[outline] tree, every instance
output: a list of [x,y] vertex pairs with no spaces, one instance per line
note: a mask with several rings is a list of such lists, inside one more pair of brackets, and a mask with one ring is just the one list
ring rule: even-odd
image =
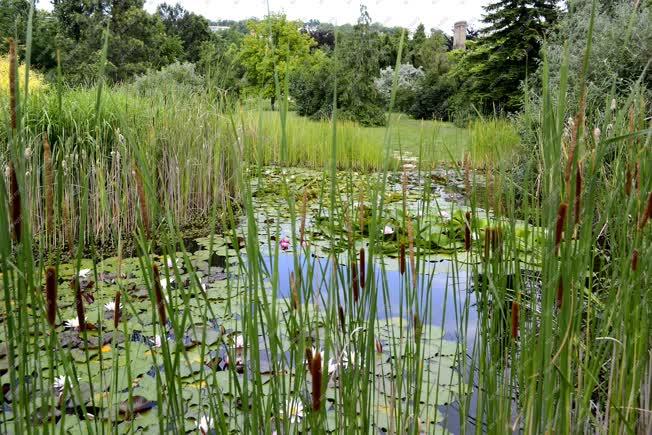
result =
[[235,29],[231,28],[230,29],[213,34],[210,40],[203,43],[200,49],[200,57],[197,64],[199,72],[204,75],[208,83],[217,88],[237,95],[240,91],[241,84],[244,73],[244,68],[240,60],[239,51],[244,35]]
[[188,61],[196,63],[199,59],[202,44],[210,39],[212,33],[209,26],[209,21],[205,18],[188,11],[179,4],[173,6],[163,2],[157,9],[157,14],[163,23],[167,35],[179,38],[182,43],[184,53],[183,58]]
[[287,74],[310,55],[310,48],[315,45],[315,41],[306,34],[301,32],[299,23],[287,20],[284,15],[271,15],[261,22],[250,21],[249,25],[250,33],[244,38],[240,55],[245,71],[245,77],[249,87],[249,91],[271,100],[273,109],[276,97],[276,76],[280,85],[285,82]]
[[[422,67],[416,68],[410,64],[401,64],[397,75],[396,92],[396,96],[394,108],[395,111],[404,112],[410,109],[414,102],[419,83],[424,77],[424,73]],[[380,77],[375,80],[375,84],[383,99],[386,105],[389,105],[392,91],[394,87],[394,78],[395,72],[393,67],[389,66],[380,71]]]
[[423,46],[426,40],[425,28],[423,24],[420,23],[410,41],[409,46],[409,52],[407,58],[407,60],[417,67],[422,66],[421,57],[423,49]]
[[535,71],[544,37],[558,19],[557,0],[497,0],[486,6],[483,21],[486,25],[476,43],[470,45],[464,57],[458,65],[457,75],[463,85],[463,92],[469,101],[486,110],[496,107],[506,112],[518,110],[521,105],[521,82],[526,78],[526,74]]
[[335,28],[332,24],[322,23],[318,20],[313,19],[305,23],[301,31],[309,35],[313,39],[315,40],[316,44],[313,48],[316,49],[320,49],[326,51],[332,51],[335,47]]

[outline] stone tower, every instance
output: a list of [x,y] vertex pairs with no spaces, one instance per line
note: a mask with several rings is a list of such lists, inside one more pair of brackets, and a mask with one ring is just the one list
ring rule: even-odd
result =
[[467,25],[467,21],[459,21],[454,24],[453,47],[453,49],[460,49],[464,50],[465,48],[466,37]]

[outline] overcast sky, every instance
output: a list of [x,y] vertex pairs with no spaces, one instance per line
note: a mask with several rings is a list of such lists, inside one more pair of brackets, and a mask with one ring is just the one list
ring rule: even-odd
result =
[[[427,29],[438,28],[452,34],[453,23],[464,19],[472,25],[477,24],[482,14],[482,7],[489,0],[364,0],[374,21],[389,26],[402,26],[413,30],[421,21]],[[268,0],[271,12],[284,12],[292,19],[306,20],[315,18],[323,22],[330,22],[336,24],[354,23],[359,15],[360,0]],[[267,12],[267,0],[180,0],[179,3],[185,8],[212,20],[219,19],[232,19],[236,20],[264,16]],[[146,8],[150,11],[154,11],[157,5],[164,2],[163,0],[146,0]],[[48,0],[39,0],[41,6],[51,10]],[[167,0],[168,3],[176,3],[176,0]]]

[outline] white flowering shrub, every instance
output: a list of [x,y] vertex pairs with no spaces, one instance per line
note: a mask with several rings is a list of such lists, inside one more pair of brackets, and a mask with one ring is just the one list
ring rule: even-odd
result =
[[[407,111],[413,103],[415,94],[420,81],[425,74],[421,67],[417,68],[410,64],[402,64],[399,68],[397,80],[397,93],[395,105],[395,109],[399,111]],[[390,66],[381,70],[380,77],[375,80],[375,85],[381,95],[387,104],[390,101],[394,78],[394,68]]]

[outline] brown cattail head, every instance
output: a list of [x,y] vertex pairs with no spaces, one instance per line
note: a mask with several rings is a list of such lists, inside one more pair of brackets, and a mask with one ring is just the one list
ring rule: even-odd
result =
[[290,274],[290,285],[292,301],[292,307],[295,311],[296,310],[298,309],[300,304],[297,286],[294,273],[293,270]]
[[51,148],[47,135],[45,135],[43,141],[44,165],[45,210],[46,214],[46,233],[51,237],[54,227],[54,173]]
[[406,266],[405,250],[405,246],[404,243],[401,243],[399,249],[399,271],[401,275],[404,275]]
[[346,334],[345,313],[344,315],[344,311],[343,308],[340,304],[338,307],[338,314],[340,325],[341,330],[343,334]]
[[121,315],[120,301],[121,297],[121,292],[117,291],[115,296],[115,300],[114,321],[114,329],[117,329],[120,321]]
[[626,171],[625,181],[625,185],[624,190],[627,197],[631,194],[632,180],[632,174],[630,168],[628,167]]
[[564,226],[568,207],[568,203],[561,203],[558,209],[556,224],[555,237],[555,248],[558,249],[563,237]]
[[383,347],[381,342],[379,339],[375,339],[375,347],[376,351],[378,354],[382,354],[383,350]]
[[651,191],[648,195],[646,208],[645,209],[639,221],[639,229],[642,230],[652,216],[652,193]]
[[85,319],[85,312],[82,291],[79,281],[79,279],[76,275],[71,281],[71,287],[75,293],[76,308],[80,331],[85,331],[87,326]]
[[364,248],[361,248],[360,251],[359,255],[359,259],[360,275],[359,274],[360,285],[361,289],[364,289],[366,284],[365,279],[366,268],[365,265],[365,252]]
[[417,343],[419,343],[421,338],[422,330],[422,324],[419,318],[418,314],[414,313],[413,316],[413,322],[415,341]]
[[579,224],[581,216],[581,206],[582,184],[582,175],[581,166],[579,162],[576,170],[575,187],[575,200],[574,202],[575,224]]
[[632,253],[631,262],[631,267],[633,272],[636,272],[638,267],[638,264],[639,254],[638,250],[634,249]]
[[56,269],[53,267],[48,267],[45,272],[46,305],[46,310],[48,323],[54,328],[56,320],[57,296],[57,282]]
[[13,38],[8,38],[9,50],[8,57],[9,55],[9,74],[10,108],[10,127],[13,131],[17,129],[17,79],[16,75],[17,71],[17,57],[16,44]]
[[358,266],[357,264],[354,260],[351,264],[352,282],[351,284],[355,302],[357,302],[359,298],[359,292],[360,288],[359,283]]
[[556,304],[557,308],[561,308],[563,303],[564,287],[563,278],[564,277],[560,276],[558,283],[556,295]]
[[21,241],[22,231],[22,219],[21,196],[16,173],[13,165],[10,161],[9,166],[10,201],[11,211],[11,226],[14,239],[18,244]]
[[637,162],[635,166],[634,180],[636,189],[640,194],[641,181],[640,170],[640,162]]
[[321,353],[317,351],[310,362],[310,368],[312,384],[312,408],[314,412],[318,412],[321,407],[322,376],[322,360]]
[[519,334],[519,306],[518,302],[514,301],[513,300],[511,310],[511,335],[513,339],[517,339]]
[[145,191],[144,184],[140,170],[135,166],[134,166],[132,174],[136,183],[137,192],[139,201],[140,208],[141,220],[143,227],[145,233],[148,238],[150,237],[150,224],[149,213]]
[[465,251],[470,251],[471,247],[471,229],[470,225],[471,219],[471,214],[470,212],[466,212],[465,217],[465,230],[464,239]]
[[154,282],[154,288],[157,307],[160,321],[162,326],[165,328],[167,323],[165,302],[164,299],[159,270],[157,265],[155,263],[153,266]]

